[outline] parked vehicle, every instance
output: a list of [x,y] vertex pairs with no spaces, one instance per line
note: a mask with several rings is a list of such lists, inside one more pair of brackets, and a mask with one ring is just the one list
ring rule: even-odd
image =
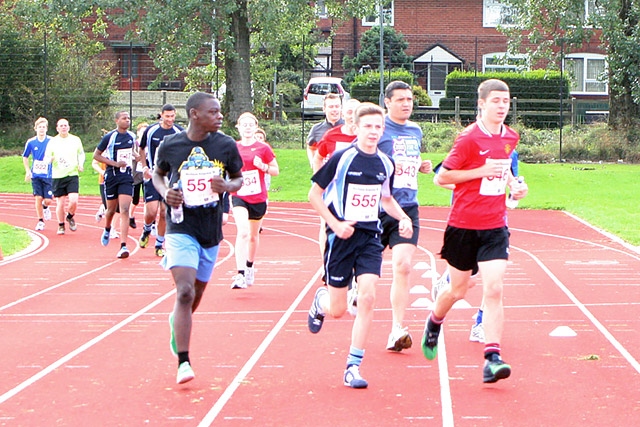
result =
[[324,115],[322,110],[324,98],[327,94],[334,93],[342,97],[343,102],[350,99],[350,95],[347,91],[345,82],[341,78],[331,77],[314,77],[309,80],[303,94],[303,101],[301,102],[302,114],[305,116],[311,116]]

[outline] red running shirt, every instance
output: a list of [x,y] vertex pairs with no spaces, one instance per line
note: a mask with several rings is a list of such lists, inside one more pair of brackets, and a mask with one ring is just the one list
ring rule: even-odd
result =
[[477,168],[488,162],[497,162],[505,165],[504,173],[500,176],[472,180],[456,184],[453,194],[453,201],[448,220],[449,225],[460,228],[478,230],[485,230],[499,228],[506,225],[506,215],[505,196],[506,180],[509,172],[511,152],[515,149],[519,140],[519,136],[517,132],[503,124],[501,134],[492,135],[480,122],[476,122],[465,129],[458,135],[450,152],[443,163],[443,167],[448,170],[468,170]]
[[263,163],[268,164],[275,158],[275,154],[269,145],[257,141],[247,147],[238,141],[237,146],[243,161],[242,173],[243,175],[243,184],[240,190],[232,195],[240,198],[246,202],[252,204],[266,202],[268,198],[264,172],[256,167],[253,163],[255,156],[259,157]]

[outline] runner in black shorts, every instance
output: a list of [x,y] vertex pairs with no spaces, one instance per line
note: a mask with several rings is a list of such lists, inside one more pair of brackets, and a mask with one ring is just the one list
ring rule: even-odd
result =
[[383,247],[379,240],[380,226],[378,218],[380,207],[399,222],[398,231],[403,238],[410,238],[412,231],[412,222],[392,196],[391,190],[394,178],[394,165],[390,158],[376,147],[384,128],[384,114],[381,108],[371,103],[363,103],[356,109],[355,118],[357,141],[353,146],[333,154],[325,165],[313,175],[309,199],[313,207],[327,223],[326,247],[324,251],[326,288],[321,286],[316,292],[308,317],[308,328],[313,334],[320,331],[326,314],[340,318],[347,310],[347,288],[355,274],[358,290],[358,307],[351,334],[351,345],[343,377],[343,385],[353,388],[366,388],[368,383],[360,374],[359,368],[363,358],[366,340],[373,323],[373,311],[375,304],[375,288],[380,275]]

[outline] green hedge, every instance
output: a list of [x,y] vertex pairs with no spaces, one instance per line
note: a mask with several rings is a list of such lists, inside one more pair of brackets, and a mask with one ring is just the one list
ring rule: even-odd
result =
[[[455,71],[448,75],[445,82],[446,92],[446,97],[440,100],[439,106],[441,111],[455,111],[455,98],[460,96],[460,110],[466,112],[460,116],[463,123],[475,121],[477,100],[477,87],[483,81],[489,79],[499,79],[505,81],[509,86],[511,96],[518,98],[517,107],[518,113],[517,121],[529,127],[538,128],[554,128],[559,127],[560,89],[562,85],[563,100],[568,101],[570,97],[569,80],[566,75],[561,77],[559,71],[536,70],[521,73],[509,72],[479,73]],[[512,110],[507,119],[507,123],[513,123]],[[440,115],[444,118],[454,118],[455,114]],[[563,108],[567,111],[567,103]]]

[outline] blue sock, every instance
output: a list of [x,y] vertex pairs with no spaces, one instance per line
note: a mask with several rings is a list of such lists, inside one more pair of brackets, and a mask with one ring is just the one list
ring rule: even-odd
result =
[[477,315],[476,320],[476,324],[481,324],[482,322],[483,314],[483,310],[479,309]]
[[363,349],[359,349],[352,346],[350,346],[350,349],[349,354],[347,360],[347,367],[354,365],[360,366],[364,355],[365,350]]

